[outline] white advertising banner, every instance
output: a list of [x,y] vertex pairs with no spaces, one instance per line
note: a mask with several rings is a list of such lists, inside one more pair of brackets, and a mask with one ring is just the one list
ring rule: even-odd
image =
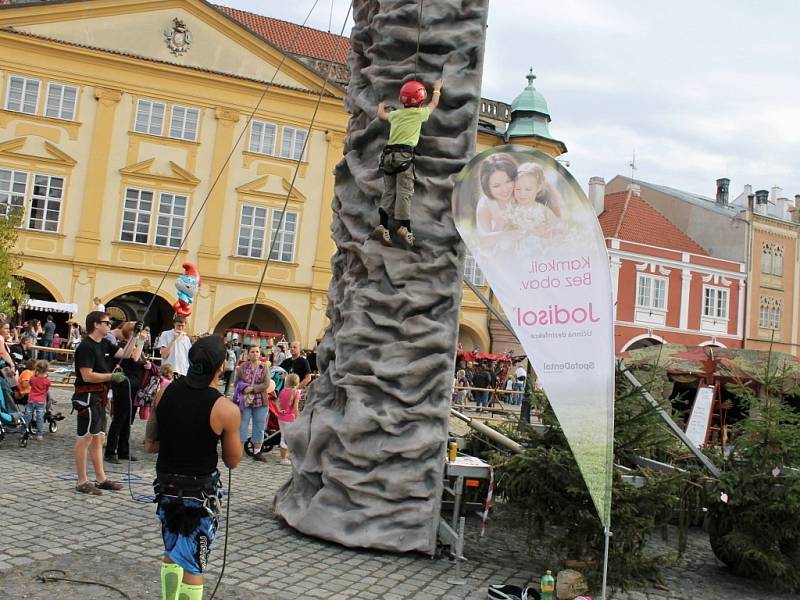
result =
[[610,523],[611,482],[613,462],[613,416],[615,363],[613,337],[613,300],[607,249],[594,210],[580,187],[563,166],[545,154],[525,147],[504,146],[488,150],[475,157],[459,175],[453,195],[453,212],[458,231],[480,267],[525,350],[570,445],[601,520],[607,528]]

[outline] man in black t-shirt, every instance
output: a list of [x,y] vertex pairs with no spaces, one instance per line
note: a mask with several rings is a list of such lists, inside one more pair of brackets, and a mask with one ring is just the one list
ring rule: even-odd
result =
[[301,347],[299,341],[293,341],[290,345],[290,357],[284,360],[279,366],[284,369],[288,373],[296,373],[300,379],[299,387],[304,389],[311,381],[311,370],[307,359],[301,355]]
[[[77,436],[74,448],[77,476],[76,491],[94,495],[101,495],[103,490],[120,490],[123,486],[119,483],[107,480],[103,466],[103,446],[106,424],[106,416],[105,407],[107,403],[109,382],[122,383],[128,378],[121,372],[112,373],[114,359],[123,357],[128,349],[118,349],[105,337],[112,327],[109,314],[99,311],[93,311],[88,314],[86,320],[86,337],[78,346],[75,353],[75,391],[72,402],[77,414]],[[95,484],[88,479],[88,460],[91,456],[96,476]]]

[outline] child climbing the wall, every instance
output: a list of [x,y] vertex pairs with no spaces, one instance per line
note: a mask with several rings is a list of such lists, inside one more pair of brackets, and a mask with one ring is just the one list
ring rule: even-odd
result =
[[378,105],[378,118],[390,123],[389,139],[382,153],[380,167],[384,174],[385,189],[380,202],[379,213],[380,223],[373,233],[384,245],[391,246],[392,242],[389,227],[390,211],[400,226],[396,232],[399,238],[409,246],[413,246],[414,240],[410,219],[411,198],[414,192],[414,176],[413,165],[415,150],[418,143],[422,125],[438,105],[441,93],[442,81],[437,79],[433,86],[433,98],[426,107],[420,107],[427,97],[427,90],[421,82],[411,80],[407,82],[401,87],[399,98],[404,108],[390,112],[386,111],[385,101]]

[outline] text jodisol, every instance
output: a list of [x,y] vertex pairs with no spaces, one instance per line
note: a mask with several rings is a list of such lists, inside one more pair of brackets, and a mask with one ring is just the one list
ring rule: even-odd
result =
[[[590,302],[584,306],[564,306],[557,304],[551,304],[544,308],[536,308],[526,309],[519,307],[514,308],[514,313],[517,325],[524,326],[596,323],[601,319],[595,315],[593,303]],[[564,287],[591,286],[591,257],[587,255],[575,259],[542,261],[532,260],[530,264],[529,272],[536,274],[562,274],[582,271],[581,275],[570,275],[563,278]],[[544,279],[523,281],[522,289],[561,288],[562,279],[547,277]]]

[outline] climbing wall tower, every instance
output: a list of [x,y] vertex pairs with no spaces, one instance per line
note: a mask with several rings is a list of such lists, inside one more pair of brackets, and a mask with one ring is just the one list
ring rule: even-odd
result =
[[[304,410],[287,435],[293,462],[292,478],[275,494],[275,512],[301,532],[350,546],[433,553],[435,546],[442,487],[451,388],[461,300],[464,248],[456,231],[450,210],[453,179],[474,153],[488,0],[355,0],[347,107],[351,116],[343,159],[337,167],[332,231],[337,250],[333,258],[328,310],[330,326],[317,353],[321,376],[311,387]],[[383,180],[377,165],[388,135],[388,123],[376,119],[376,108],[382,99],[398,107],[397,94],[403,82],[414,77],[430,88],[435,79],[444,79],[440,106],[423,126],[416,162],[416,184],[411,213],[416,242],[415,248],[387,247],[367,238],[376,225]]]

